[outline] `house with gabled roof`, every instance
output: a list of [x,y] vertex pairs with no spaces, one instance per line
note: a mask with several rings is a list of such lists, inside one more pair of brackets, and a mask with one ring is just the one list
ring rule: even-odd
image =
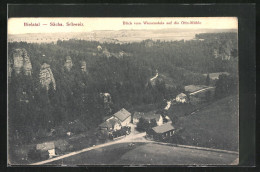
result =
[[152,128],[145,133],[147,133],[147,137],[151,138],[155,140],[164,140],[168,139],[173,136],[175,132],[175,128],[169,123],[167,123],[160,126],[157,126]]
[[121,122],[121,126],[128,126],[128,125],[131,121],[131,113],[126,110],[126,109],[123,108],[117,112],[114,114],[113,113],[113,117],[117,119]]

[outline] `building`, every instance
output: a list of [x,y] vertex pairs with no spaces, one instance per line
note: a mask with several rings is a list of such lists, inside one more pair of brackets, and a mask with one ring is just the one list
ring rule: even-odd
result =
[[122,109],[114,114],[113,113],[113,117],[117,119],[121,122],[121,126],[128,126],[128,125],[131,121],[131,113],[126,110],[127,109],[122,108]]
[[55,151],[55,146],[54,142],[44,142],[46,143],[38,144],[36,146],[36,150],[40,151],[41,152],[41,156],[45,156],[47,152],[48,152],[47,156],[48,154],[49,158],[53,158],[51,157],[56,156]]
[[188,85],[184,87],[185,92],[191,93],[195,92],[199,90],[201,90],[207,87],[208,86],[202,85]]
[[116,131],[121,129],[122,127],[120,121],[116,120],[118,119],[113,118],[111,119],[109,119],[104,122],[103,123],[99,125],[100,130],[105,130],[110,132],[111,131]]
[[177,95],[175,100],[177,101],[175,102],[182,103],[187,103],[188,101],[187,95],[183,93],[181,93]]
[[133,124],[137,124],[138,123],[140,118],[142,118],[149,122],[150,124],[152,120],[155,119],[158,126],[162,125],[163,123],[163,118],[161,114],[154,113],[153,111],[151,112],[146,113],[142,112],[135,112],[133,116]]
[[175,128],[169,123],[166,123],[166,124],[159,126],[154,127],[147,131],[146,134],[147,132],[147,137],[151,138],[155,140],[159,140],[159,141],[168,139],[173,136],[175,132]]
[[202,85],[187,85],[189,86],[185,86],[185,90],[189,96],[189,103],[194,104],[199,104],[201,102],[206,101],[211,97],[212,97],[213,94],[214,96],[215,88],[215,87],[208,86]]
[[[220,75],[224,75],[222,74],[227,75],[231,75],[227,72],[218,72],[216,73],[209,73],[209,78],[212,80],[218,80]],[[208,74],[203,74],[203,76],[207,77]]]

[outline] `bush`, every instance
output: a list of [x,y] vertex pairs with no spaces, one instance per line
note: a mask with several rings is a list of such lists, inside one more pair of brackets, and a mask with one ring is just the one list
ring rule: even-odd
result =
[[36,139],[39,139],[48,137],[48,134],[47,129],[44,129],[40,128],[36,133]]
[[62,136],[66,135],[66,130],[63,126],[59,126],[54,128],[55,129],[54,134],[56,136]]
[[76,120],[72,122],[69,122],[69,123],[65,125],[65,129],[68,131],[66,132],[79,133],[83,132],[87,130],[84,124],[81,122],[77,120]]
[[141,132],[146,131],[150,130],[149,129],[154,127],[157,126],[156,120],[154,119],[152,119],[150,123],[145,119],[141,117],[139,120],[139,123],[138,121],[136,129]]

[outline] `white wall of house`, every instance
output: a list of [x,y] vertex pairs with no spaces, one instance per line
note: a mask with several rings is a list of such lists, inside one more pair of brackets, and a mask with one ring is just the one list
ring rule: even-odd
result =
[[133,124],[137,124],[139,122],[139,118],[135,118],[134,116],[133,120]]
[[123,121],[121,123],[122,126],[128,126],[128,125],[131,121],[131,116],[130,116]]
[[117,122],[114,126],[114,130],[120,130],[121,129],[121,125],[118,123]]

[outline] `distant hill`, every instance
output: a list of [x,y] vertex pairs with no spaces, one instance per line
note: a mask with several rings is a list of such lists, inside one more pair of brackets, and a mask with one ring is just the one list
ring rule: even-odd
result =
[[195,38],[195,34],[202,33],[210,33],[233,32],[237,31],[233,29],[160,29],[158,30],[97,30],[89,32],[82,32],[76,33],[78,32],[64,33],[38,33],[18,34],[8,35],[8,42],[17,42],[24,41],[22,42],[45,43],[52,43],[50,42],[56,43],[58,39],[62,40],[77,39],[93,41],[105,42],[120,43],[139,42],[143,40],[149,39],[156,40],[170,41],[177,40],[189,40]]

